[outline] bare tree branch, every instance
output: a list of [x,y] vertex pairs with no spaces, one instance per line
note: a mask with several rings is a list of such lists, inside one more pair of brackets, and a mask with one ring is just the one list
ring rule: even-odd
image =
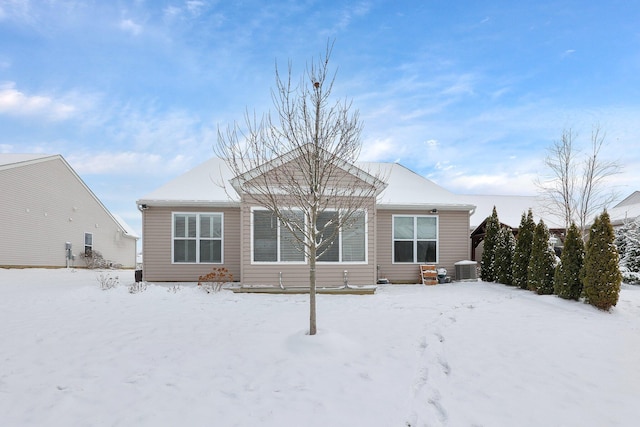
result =
[[606,186],[608,178],[621,172],[621,167],[619,163],[614,161],[602,161],[601,154],[606,135],[601,130],[598,124],[593,126],[591,136],[591,150],[581,163],[579,159],[579,152],[575,151],[574,142],[578,135],[569,128],[564,130],[560,141],[555,141],[548,151],[545,164],[549,172],[546,180],[539,179],[535,182],[546,202],[546,213],[560,218],[567,230],[573,222],[583,231],[583,237],[592,218],[598,213],[606,208],[617,196],[616,190]]
[[310,274],[310,335],[316,334],[315,294],[316,290],[316,262],[335,245],[340,232],[349,229],[362,218],[363,212],[374,210],[375,199],[385,186],[384,177],[377,173],[356,168],[353,164],[360,154],[362,125],[357,111],[351,111],[351,101],[333,101],[331,94],[335,79],[335,72],[330,75],[329,62],[333,46],[330,42],[319,61],[311,61],[297,85],[292,81],[292,67],[289,62],[287,75],[282,76],[276,65],[276,84],[272,96],[275,112],[269,112],[259,119],[253,114],[246,113],[243,129],[236,124],[218,133],[217,155],[225,160],[236,178],[232,183],[244,201],[268,209],[288,232],[288,238],[295,242],[304,253],[309,264]]

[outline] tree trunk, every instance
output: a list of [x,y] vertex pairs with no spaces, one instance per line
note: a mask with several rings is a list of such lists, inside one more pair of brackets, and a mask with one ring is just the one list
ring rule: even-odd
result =
[[316,269],[315,248],[312,248],[310,259],[310,318],[309,335],[314,335],[317,333],[316,318]]

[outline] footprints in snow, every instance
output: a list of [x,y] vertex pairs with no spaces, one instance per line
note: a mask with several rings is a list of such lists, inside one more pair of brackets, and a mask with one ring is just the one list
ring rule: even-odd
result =
[[438,420],[441,425],[446,425],[448,418],[448,414],[438,387],[445,383],[452,370],[444,353],[445,337],[438,325],[439,322],[444,328],[456,322],[456,316],[449,316],[426,327],[430,331],[435,327],[435,332],[430,332],[420,338],[418,345],[418,358],[419,368],[414,381],[413,394],[415,405],[410,420],[405,425],[414,427],[420,421],[425,402],[430,409],[423,416],[427,419]]

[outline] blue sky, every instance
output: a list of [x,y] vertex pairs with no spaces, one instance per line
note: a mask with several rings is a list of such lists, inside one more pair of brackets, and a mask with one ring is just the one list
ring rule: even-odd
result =
[[535,195],[534,177],[542,175],[545,150],[569,127],[579,134],[577,141],[587,148],[592,127],[597,124],[607,134],[603,158],[621,162],[624,171],[610,182],[625,196],[640,187],[640,4],[632,1],[575,1],[563,0],[528,2],[498,1],[298,1],[118,0],[114,1],[34,0],[0,0],[0,152],[62,154],[109,209],[123,217],[140,233],[140,216],[134,201],[213,155],[217,128],[241,120],[246,109],[262,113],[272,108],[270,97],[276,61],[282,68],[292,61],[296,79],[307,62],[323,52],[328,40],[336,40],[331,63],[339,70],[333,96],[352,100],[364,123],[362,160],[399,162],[457,193]]

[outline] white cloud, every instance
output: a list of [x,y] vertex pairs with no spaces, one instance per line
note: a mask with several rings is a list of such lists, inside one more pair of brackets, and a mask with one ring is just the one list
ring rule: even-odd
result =
[[4,20],[14,19],[18,21],[26,22],[30,22],[32,20],[31,15],[31,6],[29,1],[21,0],[3,0],[0,4],[0,21],[6,21]]
[[142,31],[142,29],[143,29],[141,25],[136,23],[132,20],[130,19],[123,19],[120,23],[120,28],[125,31],[130,33],[135,36],[139,35]]
[[77,173],[81,175],[105,175],[109,174],[126,175],[127,173],[136,174],[143,173],[147,175],[168,174],[182,172],[188,169],[192,166],[193,158],[179,154],[167,159],[161,155],[153,153],[125,151],[116,153],[106,152],[85,152],[81,154],[74,154],[66,157],[69,162]]
[[55,121],[68,119],[76,113],[76,107],[70,104],[53,98],[49,96],[37,95],[27,95],[17,90],[14,82],[0,84],[0,114],[5,114],[13,116],[36,116]]
[[384,161],[389,158],[398,155],[398,147],[390,137],[386,139],[375,139],[377,140],[363,142],[363,148],[359,160],[362,161]]
[[434,139],[430,139],[426,141],[426,145],[429,147],[437,147],[439,144],[440,143],[436,140]]
[[203,1],[199,0],[187,0],[186,3],[186,7],[189,12],[194,16],[197,16],[201,14],[203,9],[206,5],[207,4]]
[[534,181],[536,173],[525,173],[517,174],[505,172],[499,172],[491,173],[490,171],[485,173],[466,173],[454,175],[446,173],[440,174],[436,180],[439,184],[450,190],[460,194],[484,194],[507,195],[534,195],[537,191]]

